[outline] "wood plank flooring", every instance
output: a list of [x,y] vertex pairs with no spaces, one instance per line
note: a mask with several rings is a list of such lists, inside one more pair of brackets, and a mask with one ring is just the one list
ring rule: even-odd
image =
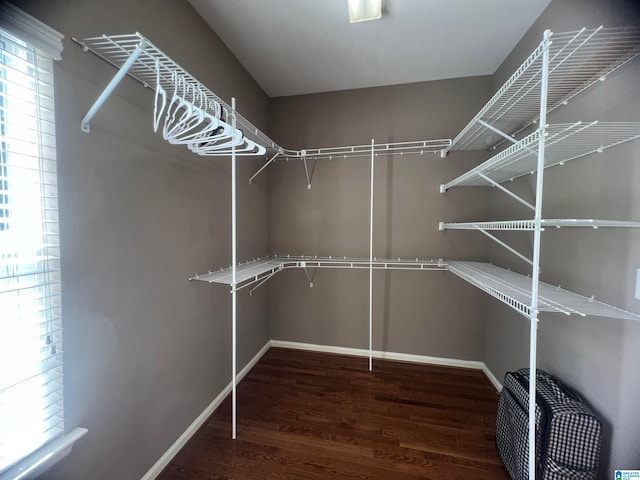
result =
[[374,372],[367,371],[368,359],[311,352],[272,348],[238,386],[238,417],[237,440],[231,440],[231,406],[228,398],[164,471],[159,480],[221,480],[225,479],[260,480],[315,479],[398,480],[434,479],[441,480],[469,480],[510,479],[495,449],[495,419],[498,399],[495,390],[483,373],[474,370],[374,360]]

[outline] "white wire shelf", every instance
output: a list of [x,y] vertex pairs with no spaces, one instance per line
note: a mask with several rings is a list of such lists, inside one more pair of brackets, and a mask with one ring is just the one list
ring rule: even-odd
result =
[[[440,222],[440,230],[450,229],[467,230],[490,230],[513,231],[532,231],[536,229],[535,220],[510,220],[508,221],[472,222],[449,223],[445,222]],[[640,227],[640,222],[607,220],[583,219],[541,219],[540,224],[542,229],[549,227],[561,228],[564,227],[577,227],[598,229],[599,228],[633,228]]]
[[[640,138],[640,122],[600,122],[596,122],[548,125],[546,129],[545,144],[545,168],[553,166],[594,153],[600,153],[604,150],[628,141]],[[441,190],[446,190],[453,187],[464,186],[489,186],[494,183],[502,183],[536,171],[537,167],[537,147],[541,132],[537,130],[522,140],[508,148],[476,167],[443,186]]]
[[371,144],[352,146],[334,147],[310,149],[295,151],[295,155],[287,154],[283,154],[283,159],[298,158],[304,157],[311,160],[318,159],[333,159],[357,157],[366,157],[370,158],[373,147],[374,156],[383,155],[422,155],[426,153],[439,153],[448,148],[451,144],[451,139],[438,139],[436,140],[430,140],[401,142],[371,145]]
[[[142,48],[142,52],[126,73],[146,87],[155,90],[159,77],[161,86],[168,92],[173,92],[175,88],[174,74],[178,75],[188,86],[197,88],[205,92],[208,98],[221,106],[225,112],[224,116],[228,119],[232,109],[229,105],[174,61],[144,36],[137,32],[135,34],[115,35],[104,35],[96,37],[88,37],[80,40],[74,39],[86,51],[90,51],[120,70],[138,47]],[[265,134],[240,114],[235,112],[237,128],[242,130],[243,134],[260,145],[276,149],[281,148]],[[159,75],[156,67],[156,60],[160,70]]]
[[[106,35],[73,40],[82,46],[84,50],[91,52],[120,70],[138,47],[141,53],[126,73],[147,88],[155,90],[158,82],[166,92],[174,92],[177,75],[187,86],[194,87],[204,92],[209,99],[221,106],[224,112],[223,117],[228,119],[232,108],[218,96],[206,87],[140,33],[117,35]],[[297,150],[283,148],[240,114],[235,112],[237,127],[246,137],[266,149],[266,157],[270,159],[252,178],[252,180],[267,166],[278,158],[307,160],[358,157],[367,157],[371,155],[372,144]],[[380,144],[373,145],[375,155],[415,155],[442,152],[451,146],[451,139],[438,139]]]
[[287,264],[294,262],[296,267],[319,268],[345,268],[368,269],[370,264],[374,269],[403,270],[446,270],[446,264],[440,259],[404,259],[400,258],[394,259],[374,257],[372,261],[368,258],[342,257],[302,256],[288,256],[284,257],[278,257]]
[[[490,264],[475,262],[411,259],[379,259],[375,258],[371,264],[374,269],[383,270],[449,271],[464,279],[525,315],[530,316],[531,290],[531,278]],[[368,258],[301,256],[272,256],[253,260],[237,265],[236,282],[236,289],[240,289],[259,282],[261,284],[283,269],[297,268],[368,269],[370,262]],[[549,284],[540,282],[539,297],[539,310],[566,314],[591,315],[625,319],[640,320],[640,315],[611,306]],[[232,270],[230,266],[216,271],[194,276],[190,280],[232,285]]]
[[311,188],[311,178],[307,161],[342,159],[360,157],[370,158],[373,150],[374,156],[383,155],[423,155],[427,153],[438,153],[442,156],[451,144],[451,139],[438,139],[434,140],[411,141],[380,144],[371,144],[351,146],[331,147],[297,150],[291,150],[281,149],[275,152],[272,156],[250,179],[249,184],[274,161],[296,159],[304,162],[308,188]]
[[[566,103],[640,54],[640,27],[584,29],[574,32],[552,34],[549,49],[550,58],[549,65],[547,111],[551,112]],[[482,122],[513,136],[537,121],[540,109],[540,94],[542,79],[542,54],[546,46],[544,40],[462,131],[453,140],[450,150],[479,149],[488,149],[502,142],[504,138]]]
[[[367,258],[303,256],[277,256],[260,258],[237,265],[236,274],[236,284],[239,289],[244,287],[269,278],[276,273],[285,269],[294,268],[322,268],[345,269],[368,269],[370,265],[375,269],[398,270],[446,270],[446,265],[442,260],[402,259],[382,259],[374,258],[372,262]],[[196,275],[189,279],[206,282],[232,285],[232,266],[202,274]]]
[[[460,277],[511,307],[529,318],[532,314],[530,307],[531,301],[531,278],[493,265],[479,262],[447,261],[448,268],[451,272]],[[590,315],[631,320],[640,320],[640,315],[626,311],[543,282],[539,282],[539,311],[568,314],[577,314],[583,316]]]
[[[284,268],[284,263],[276,258],[268,257],[266,258],[260,258],[237,265],[236,270],[236,284],[241,284],[250,281],[256,281],[262,278],[266,275],[270,275],[276,273]],[[232,266],[213,271],[209,271],[208,273],[196,275],[189,280],[196,280],[211,283],[218,283],[232,285]]]

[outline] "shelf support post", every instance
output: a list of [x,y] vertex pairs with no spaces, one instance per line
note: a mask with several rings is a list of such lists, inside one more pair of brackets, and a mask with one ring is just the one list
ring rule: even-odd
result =
[[532,281],[531,313],[530,322],[530,351],[529,414],[528,444],[529,462],[528,468],[529,472],[528,478],[532,480],[536,478],[535,418],[537,366],[537,343],[538,311],[541,229],[545,149],[545,137],[549,66],[550,30],[545,30],[543,39],[544,45],[542,64],[540,95],[539,137],[536,182],[536,200],[534,222],[534,235]]
[[254,287],[249,291],[249,295],[252,296],[253,292],[256,290],[274,276],[277,272],[277,271],[271,273],[264,278]]
[[274,162],[281,152],[279,151],[260,168],[254,175],[250,177],[249,182],[250,185],[254,179],[265,169],[273,162]]
[[90,122],[96,113],[101,107],[109,96],[114,90],[141,54],[146,45],[146,41],[142,40],[129,57],[126,62],[122,65],[118,71],[96,100],[85,116],[83,118],[81,122],[81,130],[86,133],[90,133]]
[[488,232],[484,229],[474,225],[475,230],[476,229],[488,237],[520,258],[531,266],[533,266],[533,261],[522,254],[509,245]]
[[[232,241],[232,439],[236,440],[237,412],[236,371],[237,335],[237,290],[236,286],[237,266],[237,184],[236,154],[235,143],[232,143],[231,161],[232,165]],[[234,96],[232,99],[232,122],[233,132],[236,128],[236,100]]]
[[495,127],[479,118],[478,117],[477,122],[486,128],[492,131],[502,137],[510,141],[514,144],[518,142],[518,140]]
[[508,189],[492,179],[485,175],[477,171],[477,175],[489,183],[493,186],[496,187],[519,202],[526,206],[531,210],[535,211],[535,206],[521,198],[521,197],[512,192]]
[[369,371],[372,371],[372,346],[373,324],[373,230],[374,226],[373,222],[374,204],[374,171],[375,155],[374,138],[371,141],[371,156],[370,179],[370,216],[369,257]]
[[[514,144],[518,143],[520,141],[513,137],[509,135],[486,122],[480,119],[477,119],[477,122],[486,128],[496,133],[500,136]],[[535,154],[535,150],[528,147],[523,147],[528,151]],[[495,145],[492,149],[496,148]]]

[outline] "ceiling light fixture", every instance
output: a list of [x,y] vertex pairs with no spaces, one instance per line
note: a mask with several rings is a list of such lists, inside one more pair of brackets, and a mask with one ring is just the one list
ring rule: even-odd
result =
[[373,20],[381,18],[381,0],[348,0],[349,18],[351,23]]

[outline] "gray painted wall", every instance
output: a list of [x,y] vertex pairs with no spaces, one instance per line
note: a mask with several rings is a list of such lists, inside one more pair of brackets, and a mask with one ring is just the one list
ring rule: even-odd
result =
[[[139,479],[230,381],[230,296],[226,287],[187,282],[188,276],[230,263],[230,191],[229,160],[221,159],[202,160],[184,148],[170,145],[152,130],[153,94],[127,77],[94,118],[91,134],[80,133],[80,120],[116,70],[71,42],[69,37],[141,32],[226,100],[237,95],[242,112],[260,126],[267,125],[267,97],[187,1],[163,0],[143,1],[109,0],[91,1],[33,0],[15,3],[66,36],[63,59],[55,68],[65,339],[65,400],[67,429],[79,425],[90,429],[68,458],[44,476],[49,479]],[[265,179],[250,188],[246,180],[256,167],[255,161],[240,161],[239,212],[239,258],[263,255],[267,252],[267,193]],[[269,340],[265,290],[252,297],[239,294],[239,369]]]
[[[640,377],[636,366],[640,364],[640,323],[606,318],[544,315],[539,322],[538,364],[578,390],[604,419],[604,445],[601,478],[612,478],[613,468],[637,468],[640,463],[640,412],[637,407],[637,399],[640,395]],[[541,276],[542,280],[635,312],[640,312],[640,301],[634,299],[635,271],[640,265],[640,231],[624,229],[578,230],[556,229],[542,233]],[[597,218],[640,221],[640,194],[637,187],[640,182],[640,143],[636,141],[546,171],[543,216],[547,218]],[[640,19],[637,2],[569,1],[554,0],[496,73],[494,88],[498,88],[540,41],[545,28],[560,32],[586,27],[626,25]],[[640,61],[636,61],[550,117],[549,123],[584,121],[639,121],[640,101]],[[500,378],[508,371],[528,365],[529,324],[526,320],[495,300],[488,299],[489,304],[483,329],[484,337],[483,358],[491,370]],[[492,202],[492,218],[503,219],[530,218],[530,214],[496,190]],[[528,273],[527,266],[498,246],[492,248],[492,261]],[[531,235],[519,233],[500,236],[525,252],[531,252]],[[513,188],[533,200],[534,178],[530,177],[514,182]]]
[[[451,138],[476,112],[488,98],[492,83],[491,76],[271,99],[270,104],[270,126],[275,140],[289,148],[368,144],[373,136],[378,143],[425,139]],[[390,258],[453,258],[486,259],[488,246],[483,239],[437,230],[438,222],[487,217],[489,192],[481,190],[459,190],[443,196],[437,187],[487,157],[485,151],[452,155],[444,160],[434,154],[389,157],[377,156],[375,170],[374,256]],[[312,190],[307,190],[304,169],[300,161],[277,162],[270,172],[269,201],[269,248],[272,253],[369,257],[369,223],[370,161],[368,157],[342,160],[322,160],[313,165]],[[389,351],[478,360],[481,353],[481,328],[485,301],[481,293],[464,282],[443,272],[374,272],[374,348]],[[276,276],[269,284],[271,335],[273,339],[361,348],[368,348],[368,271],[318,271],[311,289],[302,271],[285,272]]]

